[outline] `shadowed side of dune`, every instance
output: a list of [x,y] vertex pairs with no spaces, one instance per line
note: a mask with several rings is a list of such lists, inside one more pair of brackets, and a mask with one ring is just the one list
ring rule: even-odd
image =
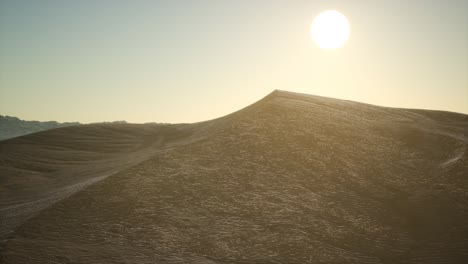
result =
[[1,224],[0,236],[4,236],[24,221],[31,217],[41,210],[87,186],[119,171],[134,165],[146,159],[154,153],[188,138],[192,133],[190,129],[183,125],[158,125],[152,124],[144,125],[122,124],[91,124],[50,130],[0,142],[0,168],[2,176],[0,180],[0,220]]

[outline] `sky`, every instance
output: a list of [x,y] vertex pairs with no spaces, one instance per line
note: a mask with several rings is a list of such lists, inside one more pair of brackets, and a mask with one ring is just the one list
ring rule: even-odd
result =
[[[220,117],[254,103],[276,89],[331,97],[393,107],[432,109],[468,113],[468,0],[437,1],[433,0],[346,0],[342,1],[252,0],[225,1],[221,0],[169,0],[165,1],[71,0],[0,0],[0,114],[15,116],[27,120],[79,121],[84,123],[121,120],[135,123],[154,122],[196,122]],[[351,26],[350,38],[344,46],[335,50],[321,50],[312,40],[309,29],[314,17],[324,10],[337,10],[346,16]]]

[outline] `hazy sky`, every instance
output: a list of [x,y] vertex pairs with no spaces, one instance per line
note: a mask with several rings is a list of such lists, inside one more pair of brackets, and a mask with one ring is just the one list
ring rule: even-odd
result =
[[[42,1],[0,0],[0,114],[17,116],[23,119],[91,122],[100,121],[125,120],[132,122],[193,122],[219,117],[251,104],[275,89],[280,89],[353,100],[387,106],[446,110],[468,113],[468,0],[431,1],[401,0],[381,1],[371,0],[317,1],[271,0],[201,1],[144,1],[80,0]],[[351,37],[344,47],[333,51],[320,50],[311,39],[309,28],[314,17],[321,11],[335,8],[347,17],[351,25]]]

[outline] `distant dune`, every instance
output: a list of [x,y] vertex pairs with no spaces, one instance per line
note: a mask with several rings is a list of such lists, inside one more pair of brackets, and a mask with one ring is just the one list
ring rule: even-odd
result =
[[388,264],[467,263],[468,255],[468,116],[449,112],[388,108],[348,101],[281,91],[275,91],[257,103],[224,117],[200,123],[168,125],[164,124],[94,124],[50,130],[0,142],[0,235],[3,239],[0,249],[0,263],[371,263]]
[[73,126],[80,125],[80,123],[75,122],[71,122],[61,123],[54,121],[43,122],[37,121],[26,121],[15,117],[7,116],[0,115],[0,140],[3,140],[20,136],[50,129],[62,127]]

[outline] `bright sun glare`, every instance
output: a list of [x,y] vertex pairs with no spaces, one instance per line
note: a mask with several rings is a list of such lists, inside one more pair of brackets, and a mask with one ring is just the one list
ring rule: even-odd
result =
[[311,26],[311,34],[314,41],[320,49],[335,49],[343,46],[348,39],[350,34],[350,27],[349,23],[347,19],[344,15],[337,11],[333,10],[322,11],[318,16],[316,16]]

